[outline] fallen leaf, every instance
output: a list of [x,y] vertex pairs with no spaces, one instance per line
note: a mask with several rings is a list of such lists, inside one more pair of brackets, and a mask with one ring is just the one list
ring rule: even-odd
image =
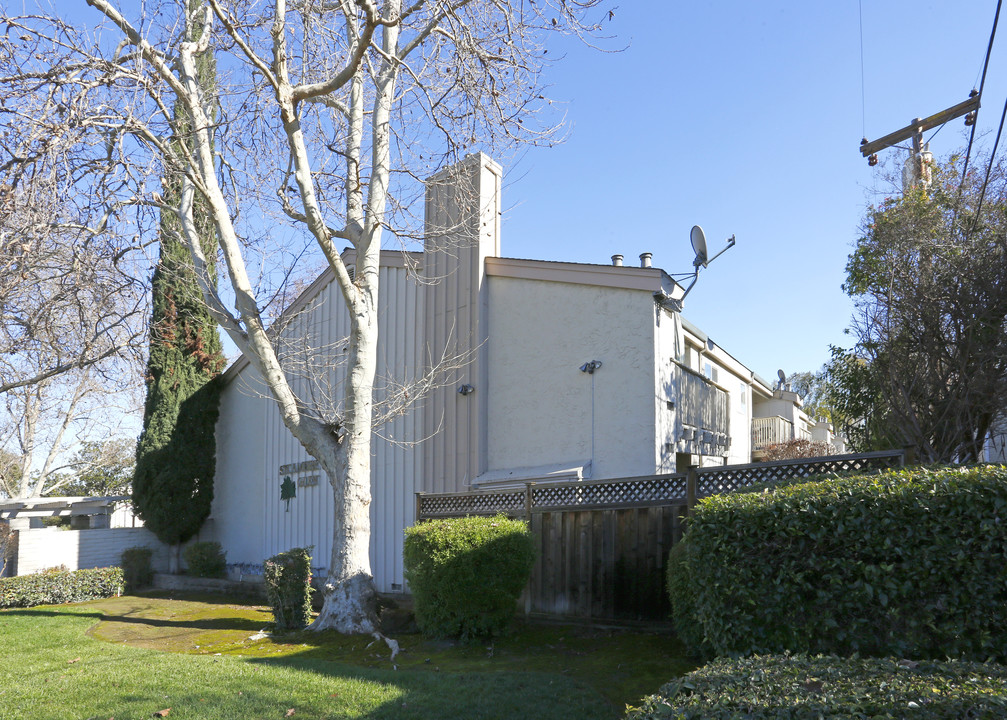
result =
[[290,717],[294,715],[295,713],[295,708],[291,708],[286,711],[284,717]]
[[82,658],[78,657],[68,661],[68,664],[72,664],[80,661],[81,659]]
[[152,717],[159,718],[167,717],[169,715],[171,708],[167,708],[153,713]]

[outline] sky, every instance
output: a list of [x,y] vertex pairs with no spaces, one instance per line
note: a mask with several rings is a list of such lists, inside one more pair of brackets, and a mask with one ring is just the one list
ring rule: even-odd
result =
[[[653,264],[673,274],[691,272],[693,255],[688,236],[693,224],[703,226],[712,256],[734,234],[738,244],[705,269],[685,302],[684,316],[764,379],[774,380],[777,371],[816,370],[829,359],[829,345],[852,346],[848,328],[853,306],[842,290],[846,263],[868,204],[890,194],[890,187],[858,152],[862,136],[873,140],[966,99],[979,82],[996,8],[994,0],[953,3],[862,0],[863,75],[861,63],[861,10],[857,0],[830,2],[785,1],[694,3],[641,1],[621,3],[606,30],[615,36],[605,47],[625,47],[621,52],[599,52],[572,42],[550,43],[550,52],[565,53],[564,61],[550,69],[551,96],[566,101],[568,136],[562,146],[528,151],[505,167],[502,248],[505,256],[606,264],[616,252],[635,265],[641,252],[653,252]],[[991,147],[1007,94],[1007,27],[1002,27],[992,52],[977,126]],[[967,144],[961,117],[936,133],[930,147],[938,158]],[[901,164],[907,152],[889,149],[880,155]]]

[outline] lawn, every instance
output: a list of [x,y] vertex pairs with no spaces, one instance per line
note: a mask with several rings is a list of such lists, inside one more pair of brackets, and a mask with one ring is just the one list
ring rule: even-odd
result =
[[275,637],[259,636],[271,619],[265,608],[234,603],[221,598],[177,599],[148,596],[129,596],[80,604],[0,611],[0,720],[90,718],[123,720],[148,717],[170,708],[169,718],[248,719],[257,718],[533,718],[619,718],[627,702],[633,704],[671,678],[694,668],[675,636],[548,625],[521,625],[513,635],[490,644],[467,645],[426,641],[417,635],[399,635],[402,652],[392,661],[387,647],[368,638],[302,632]]

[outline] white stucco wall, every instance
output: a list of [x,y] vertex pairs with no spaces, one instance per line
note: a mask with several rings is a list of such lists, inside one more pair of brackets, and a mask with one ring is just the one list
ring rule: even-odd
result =
[[[648,292],[494,276],[489,279],[489,337],[488,470],[533,467],[592,461],[592,478],[622,477],[655,473],[654,301]],[[594,359],[604,363],[593,375],[581,372],[578,367]]]

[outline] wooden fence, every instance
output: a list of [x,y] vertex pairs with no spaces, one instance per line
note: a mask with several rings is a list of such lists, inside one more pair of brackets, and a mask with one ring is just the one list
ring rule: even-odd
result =
[[512,490],[435,494],[417,493],[417,520],[502,513],[527,519],[537,546],[537,561],[524,597],[527,614],[602,620],[651,620],[668,618],[669,607],[664,587],[667,552],[681,537],[690,507],[701,497],[741,490],[757,485],[838,472],[872,472],[904,465],[903,452],[897,451],[692,469],[687,473],[612,480],[542,484],[528,483]]

